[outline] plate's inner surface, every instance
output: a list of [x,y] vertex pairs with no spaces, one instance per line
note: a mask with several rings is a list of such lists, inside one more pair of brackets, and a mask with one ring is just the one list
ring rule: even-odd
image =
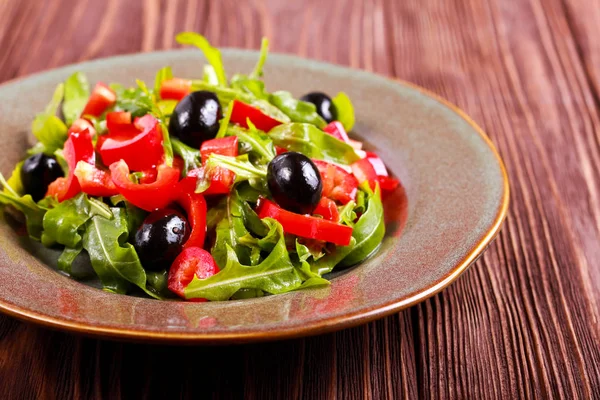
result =
[[[197,304],[180,302],[164,302],[112,294],[81,284],[54,271],[56,260],[25,239],[17,236],[4,217],[0,217],[0,307],[52,322],[67,320],[70,324],[91,326],[95,329],[114,331],[123,329],[150,332],[194,333],[211,336],[226,334],[320,329],[349,318],[357,320],[371,315],[375,309],[410,303],[434,288],[455,271],[457,267],[487,235],[497,221],[504,199],[505,190],[503,171],[493,151],[472,125],[449,108],[413,88],[365,73],[280,55],[271,55],[264,72],[268,90],[286,89],[298,96],[314,89],[334,94],[341,90],[349,94],[355,106],[357,119],[354,135],[382,157],[388,167],[402,182],[404,188],[385,199],[387,233],[379,252],[362,264],[334,278],[330,287],[242,301]],[[201,73],[204,61],[198,53],[191,51],[176,51],[114,58],[61,69],[0,87],[0,136],[3,146],[0,150],[0,171],[7,176],[29,146],[27,135],[34,114],[43,109],[57,83],[76,70],[84,70],[91,82],[99,81],[132,84],[136,78],[151,82],[157,69],[170,64],[176,76],[194,77]],[[257,53],[228,50],[223,53],[227,71],[232,73],[250,71],[257,57]]]

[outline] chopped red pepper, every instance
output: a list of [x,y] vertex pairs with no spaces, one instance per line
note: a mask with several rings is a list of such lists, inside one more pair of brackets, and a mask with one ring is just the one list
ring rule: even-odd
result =
[[338,245],[345,246],[350,244],[353,229],[351,227],[323,219],[306,215],[296,214],[281,208],[269,200],[261,198],[258,205],[257,211],[260,218],[265,218],[269,217],[278,221],[282,226],[285,232],[302,237],[330,242]]
[[57,179],[49,185],[47,196],[56,196],[59,202],[69,199],[78,194],[81,190],[80,184],[74,174],[78,162],[81,161],[91,164],[95,164],[95,154],[91,135],[89,129],[85,129],[81,132],[70,132],[67,140],[64,146],[63,155],[69,167],[69,173],[67,177],[62,177]]
[[75,132],[81,132],[87,129],[89,130],[90,134],[92,137],[96,136],[96,131],[92,123],[87,120],[82,118],[79,118],[74,121],[69,129],[68,133]]
[[354,175],[359,183],[363,183],[364,181],[368,181],[371,188],[375,191],[376,183],[378,180],[377,173],[368,158],[364,158],[352,164],[352,170]]
[[187,217],[192,229],[189,238],[184,244],[184,248],[195,247],[203,248],[204,244],[206,232],[206,220],[207,206],[203,195],[192,192],[187,192],[181,191],[175,199],[176,202],[185,210]]
[[257,108],[238,100],[234,100],[232,105],[233,109],[231,115],[230,121],[248,129],[247,119],[249,119],[256,128],[265,132],[269,131],[275,127],[283,123],[267,115]]
[[378,176],[378,180],[382,191],[387,192],[395,190],[399,185],[400,183],[398,180],[387,176]]
[[289,151],[285,148],[280,146],[275,145],[276,154],[279,155]]
[[375,171],[378,176],[388,176],[388,172],[386,167],[381,158],[375,153],[367,151],[366,154],[367,158],[372,165]]
[[[200,247],[188,247],[182,251],[173,263],[169,271],[168,278],[168,289],[179,296],[185,299],[185,289],[196,275],[200,279],[205,279],[218,273],[219,269],[211,254]],[[204,299],[192,299],[196,301],[207,301]]]
[[113,106],[116,102],[116,96],[115,92],[103,83],[98,83],[94,88],[90,97],[81,115],[83,117],[87,115],[98,117],[102,115],[109,107]]
[[176,168],[160,165],[157,169],[157,177],[155,182],[146,184],[136,184],[129,178],[130,170],[126,162],[122,160],[110,165],[111,176],[114,183],[121,194],[134,205],[147,211],[152,211],[166,207],[173,200],[177,193],[176,189],[180,174],[180,171]]
[[130,127],[132,124],[132,117],[130,112],[117,111],[115,112],[111,112],[107,113],[106,118],[106,124],[107,128],[111,133],[115,131]]
[[313,212],[314,215],[319,215],[326,219],[331,221],[338,222],[339,218],[339,213],[336,205],[334,201],[326,197],[322,197],[320,201],[317,206]]
[[[205,166],[208,159],[211,154],[216,154],[235,157],[238,155],[238,140],[237,136],[229,136],[229,137],[214,139],[203,142],[200,151],[203,164]],[[216,167],[212,173],[210,186],[205,192],[205,194],[225,194],[229,193],[234,182],[235,178],[235,174],[231,171],[221,167]]]
[[86,193],[93,196],[97,196],[106,197],[118,194],[118,191],[112,180],[109,172],[99,169],[95,166],[84,161],[79,161],[75,169],[74,174],[77,178],[82,192]]
[[338,121],[333,121],[323,128],[323,131],[335,137],[344,142],[348,143],[350,139],[349,138],[347,133],[342,124]]
[[141,132],[129,139],[126,137],[109,135],[103,142],[100,149],[100,154],[105,165],[110,165],[120,160],[124,160],[131,169],[135,171],[140,171],[149,169],[159,164],[164,154],[164,150],[162,144],[163,138],[160,126],[157,119],[150,114],[140,118],[136,118],[134,125]]
[[192,84],[191,80],[189,80],[178,78],[173,78],[168,80],[164,80],[161,85],[160,92],[160,99],[167,99],[180,100],[184,97],[191,92],[191,88]]
[[318,168],[321,175],[323,186],[322,195],[343,204],[347,204],[350,201],[355,199],[358,187],[358,183],[355,177],[351,174],[347,172],[342,168],[334,164],[319,160],[312,160]]

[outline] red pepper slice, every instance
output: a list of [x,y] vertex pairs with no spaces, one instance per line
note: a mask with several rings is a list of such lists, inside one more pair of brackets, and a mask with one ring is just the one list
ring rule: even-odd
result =
[[249,119],[256,128],[265,132],[269,131],[275,127],[283,123],[267,115],[257,108],[235,99],[232,106],[233,107],[230,120],[233,123],[238,124],[243,127],[248,128],[247,119]]
[[[168,278],[168,289],[179,296],[185,299],[185,289],[196,275],[200,279],[205,279],[219,272],[219,268],[211,254],[200,247],[188,247],[180,253],[173,263],[169,271]],[[196,301],[207,301],[204,299],[192,299]]]
[[323,185],[322,195],[343,204],[347,204],[350,201],[355,199],[358,187],[358,183],[355,177],[351,174],[347,172],[342,168],[334,164],[319,160],[313,160],[320,172]]
[[276,154],[279,155],[289,151],[285,148],[280,146],[275,145]]
[[386,176],[378,176],[378,180],[382,191],[387,192],[395,190],[399,185],[400,184],[399,180]]
[[111,133],[115,131],[130,127],[132,124],[132,117],[130,112],[117,111],[115,112],[111,112],[107,113],[106,118],[106,122],[107,128]]
[[314,215],[319,215],[326,219],[331,221],[338,222],[339,218],[339,213],[336,205],[334,201],[326,197],[322,197],[320,201],[317,206],[313,212]]
[[78,194],[81,190],[80,184],[74,174],[78,162],[81,161],[91,164],[95,164],[95,154],[91,135],[89,129],[85,129],[81,132],[70,132],[68,138],[65,143],[63,151],[63,155],[69,167],[69,173],[67,177],[62,177],[57,179],[49,185],[47,195],[56,197],[59,202],[69,199]]
[[360,159],[362,160],[357,161],[351,165],[353,173],[359,183],[363,183],[364,181],[368,181],[371,188],[375,191],[376,183],[378,180],[377,174],[371,162],[366,158]]
[[103,83],[98,83],[94,88],[90,97],[81,115],[83,117],[86,115],[90,115],[95,117],[99,117],[107,109],[112,106],[116,103],[116,96],[115,92]]
[[342,124],[338,121],[333,121],[323,128],[323,131],[335,137],[344,142],[348,143],[350,139],[347,133]]
[[68,133],[75,132],[81,132],[87,129],[89,130],[90,134],[92,137],[96,136],[96,131],[92,123],[87,120],[82,118],[79,118],[74,121],[69,129]]
[[189,237],[184,245],[184,249],[191,247],[198,247],[202,248],[204,244],[206,232],[206,220],[207,206],[203,195],[191,192],[185,192],[181,191],[175,200],[185,211],[192,229]]
[[167,99],[180,100],[191,92],[191,88],[192,84],[191,80],[189,80],[178,78],[173,78],[168,80],[164,80],[161,85],[160,92],[160,99]]
[[367,158],[372,165],[375,171],[378,176],[388,176],[388,172],[386,167],[384,163],[380,157],[375,153],[367,151],[366,154]]
[[[238,155],[238,140],[237,136],[229,136],[229,137],[214,139],[203,142],[200,151],[203,164],[204,166],[211,154],[216,154],[235,157]],[[212,173],[210,186],[205,192],[205,194],[225,194],[229,193],[235,179],[235,174],[231,171],[225,168],[217,167]]]
[[298,236],[302,237],[330,242],[338,245],[345,246],[350,244],[353,229],[351,227],[323,219],[310,216],[293,213],[281,208],[269,200],[263,198],[259,200],[257,211],[260,218],[265,218],[269,217],[274,219],[281,223],[284,231]]
[[97,196],[106,197],[118,194],[118,191],[111,178],[110,173],[100,169],[93,165],[83,161],[79,161],[74,171],[74,175],[76,176],[82,191],[83,192],[93,196]]
[[146,184],[137,184],[130,180],[129,176],[130,172],[129,167],[125,161],[121,160],[110,165],[111,176],[114,183],[121,194],[134,205],[147,211],[152,211],[166,207],[173,199],[176,195],[176,189],[179,178],[180,172],[177,168],[169,167],[165,165],[158,166],[157,171],[157,178],[155,182]]
[[105,165],[110,165],[120,160],[124,160],[131,169],[135,171],[140,171],[152,168],[159,164],[164,154],[164,150],[162,144],[163,138],[160,126],[157,119],[153,116],[149,114],[141,118],[137,118],[134,124],[141,132],[129,139],[123,140],[124,136],[114,136],[110,135],[103,142],[100,149],[100,154]]

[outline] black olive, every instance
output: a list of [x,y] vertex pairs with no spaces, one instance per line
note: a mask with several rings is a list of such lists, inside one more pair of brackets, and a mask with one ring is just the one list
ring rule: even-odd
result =
[[222,112],[220,104],[215,93],[208,91],[197,91],[191,93],[183,98],[176,106],[170,119],[169,128],[170,135],[178,138],[184,143],[190,146],[198,149],[203,142],[214,138],[219,130],[219,121],[222,117]]
[[267,177],[269,189],[275,201],[283,208],[290,211],[303,214],[310,214],[319,202],[322,194],[322,180],[318,169],[314,163],[307,157],[301,153],[293,152],[287,152],[277,156],[269,163]]
[[134,246],[137,253],[145,269],[153,271],[158,271],[169,268],[172,263],[182,250],[185,243],[188,239],[190,234],[190,229],[188,221],[183,214],[176,210],[167,208],[153,212],[145,219],[135,235]]
[[62,169],[55,159],[40,153],[32,156],[26,159],[23,164],[20,175],[22,183],[26,193],[30,194],[36,202],[45,197],[49,184],[58,178],[64,176]]
[[300,100],[314,104],[317,112],[327,123],[337,120],[338,116],[337,114],[337,110],[330,97],[324,93],[320,92],[312,92],[303,96]]

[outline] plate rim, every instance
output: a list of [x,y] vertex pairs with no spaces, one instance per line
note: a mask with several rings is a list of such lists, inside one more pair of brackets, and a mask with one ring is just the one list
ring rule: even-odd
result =
[[[297,327],[287,327],[266,331],[212,332],[178,332],[143,330],[92,325],[50,316],[20,307],[0,298],[0,312],[26,322],[32,322],[44,327],[99,338],[125,340],[139,342],[153,342],[164,343],[176,341],[181,344],[214,344],[259,342],[289,339],[318,335],[361,325],[393,314],[417,304],[435,295],[450,285],[475,262],[497,236],[507,216],[510,199],[510,186],[505,165],[496,147],[486,133],[469,115],[456,105],[430,90],[405,80],[386,76],[369,71],[283,53],[273,53],[276,57],[314,62],[352,71],[372,74],[393,83],[413,89],[434,100],[459,116],[479,135],[491,151],[500,169],[503,183],[502,197],[493,222],[483,236],[451,270],[434,284],[416,293],[389,301],[381,305],[372,306],[355,312],[350,312]],[[12,79],[0,84],[0,88],[54,72],[59,73],[65,70],[140,55],[163,54],[179,52],[194,52],[194,50],[180,49],[128,54],[106,57],[45,70]],[[252,53],[259,53],[255,50],[232,48],[221,48],[225,52],[230,51]]]

